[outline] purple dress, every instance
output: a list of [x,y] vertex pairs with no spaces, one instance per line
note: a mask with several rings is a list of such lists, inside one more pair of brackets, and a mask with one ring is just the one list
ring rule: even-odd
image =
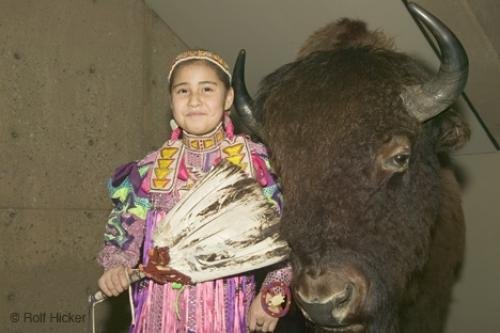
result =
[[[98,262],[106,269],[121,265],[133,268],[140,263],[146,264],[148,259],[147,250],[153,247],[151,237],[156,225],[197,180],[224,158],[238,165],[249,174],[257,179],[262,186],[265,197],[281,211],[282,200],[280,192],[270,168],[265,146],[250,141],[247,137],[228,135],[220,125],[212,132],[200,138],[184,133],[181,139],[169,140],[163,147],[147,156],[141,161],[129,163],[116,170],[108,185],[111,198],[114,205],[106,226],[105,245],[98,257]],[[250,304],[255,294],[255,282],[252,274],[246,274],[184,286],[168,283],[162,285],[146,278],[133,286],[134,306],[135,317],[134,323],[130,328],[130,332],[164,333],[181,332],[198,332],[202,333],[221,332],[247,332],[246,318]],[[291,268],[285,263],[281,268],[268,273],[263,285],[277,281],[284,282],[289,286],[291,279]]]

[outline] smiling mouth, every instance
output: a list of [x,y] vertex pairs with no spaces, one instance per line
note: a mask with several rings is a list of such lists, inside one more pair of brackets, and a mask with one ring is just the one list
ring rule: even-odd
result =
[[206,114],[202,112],[190,112],[185,115],[189,117],[194,116],[202,116]]

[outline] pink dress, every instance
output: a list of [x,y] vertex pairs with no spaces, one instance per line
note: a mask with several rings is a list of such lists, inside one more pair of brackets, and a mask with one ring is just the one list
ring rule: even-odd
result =
[[[265,197],[281,211],[282,201],[278,186],[269,166],[267,153],[264,146],[250,141],[248,137],[231,135],[221,125],[212,132],[200,138],[184,133],[181,138],[173,138],[165,143],[163,147],[147,156],[143,160],[126,164],[116,170],[108,185],[111,198],[114,205],[106,226],[105,245],[98,257],[98,262],[106,269],[121,265],[134,268],[140,263],[147,264],[147,250],[153,247],[151,237],[157,223],[190,188],[197,180],[223,159],[238,165],[262,185]],[[227,332],[247,332],[246,318],[250,304],[255,294],[255,282],[251,271],[247,274],[184,286],[168,283],[162,285],[146,278],[133,286],[135,325],[130,326],[130,332],[161,333],[184,332],[216,333]],[[291,270],[289,264],[285,263],[277,269],[268,273],[263,285],[276,281],[285,282],[288,286],[291,281]]]

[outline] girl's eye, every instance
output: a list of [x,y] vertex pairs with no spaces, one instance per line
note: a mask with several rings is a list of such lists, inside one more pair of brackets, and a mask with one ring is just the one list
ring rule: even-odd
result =
[[212,92],[213,90],[213,88],[208,86],[209,87],[204,87],[202,88],[203,92]]
[[183,89],[179,89],[175,92],[178,94],[183,95],[181,94],[185,94],[187,93],[187,89],[181,88]]

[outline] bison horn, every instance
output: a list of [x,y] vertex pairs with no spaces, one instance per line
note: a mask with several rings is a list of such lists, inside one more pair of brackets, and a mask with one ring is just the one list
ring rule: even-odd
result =
[[462,92],[467,80],[468,72],[468,61],[466,53],[460,42],[452,32],[438,19],[414,3],[408,3],[409,10],[428,28],[435,38],[439,46],[441,53],[441,64],[438,72],[432,79],[420,85],[410,86],[405,89],[401,96],[405,105],[410,113],[414,115],[419,121],[423,122],[437,115],[449,107],[458,97]]
[[244,75],[245,69],[245,64],[246,52],[243,48],[239,53],[233,70],[233,76],[232,85],[235,92],[234,106],[238,115],[246,127],[257,137],[262,140],[264,139],[262,126],[255,118],[253,110],[254,110],[254,103],[251,96],[250,96],[246,87]]

